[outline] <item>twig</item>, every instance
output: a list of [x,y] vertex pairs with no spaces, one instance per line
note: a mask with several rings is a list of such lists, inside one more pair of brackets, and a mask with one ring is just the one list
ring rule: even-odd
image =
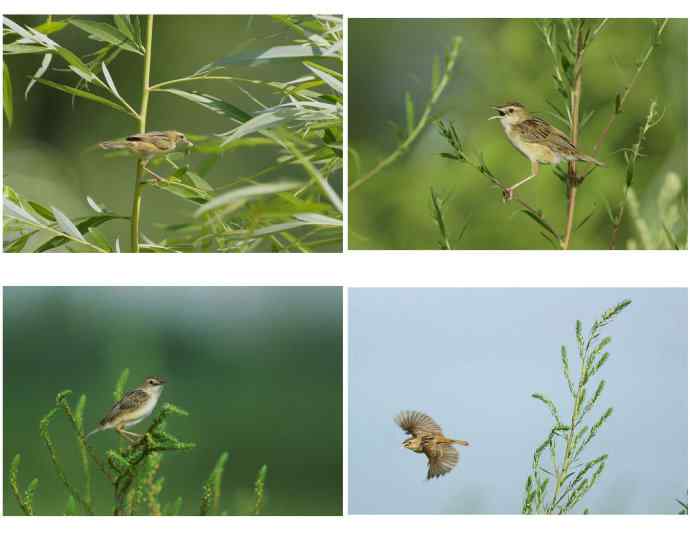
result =
[[447,58],[444,73],[438,84],[433,91],[430,100],[428,101],[420,119],[415,127],[409,131],[407,138],[399,145],[397,149],[388,156],[381,160],[366,174],[354,182],[349,187],[349,191],[352,192],[368,181],[374,176],[393,163],[403,155],[426,127],[431,119],[432,110],[442,94],[451,79],[459,51],[462,40],[460,36],[453,37],[451,48]]

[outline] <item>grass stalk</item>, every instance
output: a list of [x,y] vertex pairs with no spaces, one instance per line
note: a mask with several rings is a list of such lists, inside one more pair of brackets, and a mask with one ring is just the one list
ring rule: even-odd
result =
[[443,75],[432,92],[431,97],[427,103],[421,116],[415,127],[410,130],[407,136],[399,146],[390,154],[378,162],[372,169],[349,186],[349,192],[354,191],[397,160],[406,153],[414,142],[431,121],[432,111],[451,79],[460,48],[462,40],[460,36],[453,37],[452,44],[447,58]]
[[[153,15],[147,15],[146,35],[141,108],[138,116],[139,128],[139,133],[145,133],[146,129],[148,103],[151,90],[150,85],[150,76],[152,49]],[[140,159],[136,163],[136,178],[133,202],[131,222],[131,251],[137,254],[140,250],[140,228],[142,197],[145,184],[142,180],[144,171],[144,161]]]
[[[579,125],[580,105],[582,89],[582,74],[585,45],[583,34],[583,29],[586,22],[582,18],[578,23],[576,37],[575,77],[571,94],[571,140],[572,146],[577,146],[579,130]],[[567,219],[562,246],[565,251],[569,248],[573,227],[577,190],[579,179],[577,172],[575,161],[570,161],[568,165],[568,173],[567,184],[568,190],[567,213]]]

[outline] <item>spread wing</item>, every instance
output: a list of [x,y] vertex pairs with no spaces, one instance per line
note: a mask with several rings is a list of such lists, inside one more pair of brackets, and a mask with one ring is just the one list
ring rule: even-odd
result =
[[427,479],[433,479],[444,475],[451,471],[459,462],[459,453],[453,446],[445,444],[437,444],[429,447],[425,447],[424,451],[428,458],[428,468]]
[[109,413],[101,420],[100,425],[104,425],[115,419],[119,414],[133,410],[140,406],[150,398],[150,395],[141,389],[137,389],[126,393],[121,400],[116,403],[111,409]]
[[157,149],[165,151],[174,148],[175,144],[171,140],[165,132],[155,131],[142,134],[137,134],[127,137],[127,141],[137,141],[153,145]]
[[429,416],[423,413],[416,411],[403,411],[395,417],[395,421],[408,435],[414,435],[420,432],[428,432],[434,434],[441,434],[442,432],[441,427]]

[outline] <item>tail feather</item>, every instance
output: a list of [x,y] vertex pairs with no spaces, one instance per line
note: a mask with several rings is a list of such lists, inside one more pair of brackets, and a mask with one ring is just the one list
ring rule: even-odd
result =
[[578,160],[586,162],[591,163],[598,166],[604,166],[606,165],[602,162],[590,156],[589,156],[582,154],[578,154]]
[[119,141],[105,141],[99,144],[99,146],[103,149],[107,150],[112,149],[123,149],[128,148],[129,144],[127,142]]
[[100,427],[98,427],[87,434],[86,434],[84,438],[85,440],[89,438],[92,435],[104,429]]

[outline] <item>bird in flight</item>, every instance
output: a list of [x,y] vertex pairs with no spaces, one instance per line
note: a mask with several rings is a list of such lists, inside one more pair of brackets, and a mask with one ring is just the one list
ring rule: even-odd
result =
[[430,416],[418,411],[403,411],[395,417],[395,423],[410,436],[402,442],[402,446],[414,452],[426,454],[428,461],[427,479],[437,478],[450,472],[459,462],[459,453],[453,445],[470,446],[467,441],[448,438],[443,433],[442,429]]

